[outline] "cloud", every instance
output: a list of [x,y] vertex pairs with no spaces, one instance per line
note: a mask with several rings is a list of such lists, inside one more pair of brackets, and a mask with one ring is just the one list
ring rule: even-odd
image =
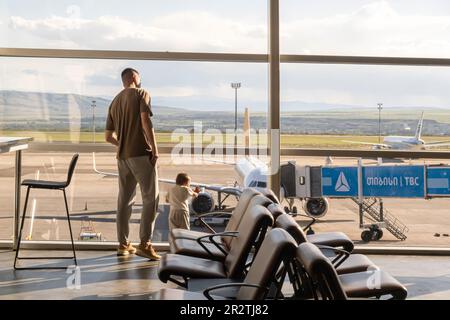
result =
[[175,13],[157,17],[147,24],[138,24],[130,20],[115,16],[101,16],[95,19],[84,19],[78,16],[72,17],[53,16],[42,19],[29,19],[18,16],[12,16],[10,20],[10,27],[15,30],[25,32],[49,41],[54,45],[59,42],[58,47],[68,46],[72,48],[95,49],[159,50],[184,51],[236,51],[249,52],[256,51],[263,52],[266,47],[266,31],[264,25],[251,25],[223,18],[210,13],[199,11],[188,11]]
[[[249,23],[202,11],[187,11],[161,15],[146,22],[137,24],[130,19],[114,16],[102,16],[89,20],[73,9],[67,16],[52,16],[40,19],[31,19],[19,16],[10,17],[6,33],[12,41],[28,40],[24,46],[30,45],[30,39],[38,39],[41,47],[97,49],[198,51],[227,52],[266,52],[267,28],[265,23]],[[125,65],[133,65],[144,72],[144,85],[165,102],[182,101],[197,97],[207,105],[211,101],[228,103],[231,81],[242,81],[244,86],[239,93],[243,102],[259,101],[262,105],[267,103],[267,70],[265,65],[213,63],[122,61],[40,60],[24,59],[2,66],[4,71],[0,78],[12,73],[21,74],[1,86],[11,88],[33,88],[39,91],[72,92],[83,94],[113,96],[121,86],[117,75]],[[283,53],[442,57],[450,54],[450,16],[438,15],[407,14],[393,8],[389,1],[374,1],[349,13],[282,21],[282,44]],[[446,85],[449,81],[446,68],[383,67],[296,65],[283,65],[282,99],[286,101],[305,101],[347,104],[375,105],[379,101],[400,105],[437,105],[446,107],[450,97]],[[39,70],[34,75],[26,70]],[[14,37],[25,33],[26,37]],[[5,24],[0,29],[5,30]]]
[[333,15],[320,18],[308,18],[295,20],[282,24],[282,47],[285,52],[303,54],[366,55],[393,56],[438,57],[449,56],[450,48],[450,16],[437,15],[402,14],[394,9],[388,1],[377,1],[366,5],[346,14]]
[[[78,7],[68,9],[67,16],[52,16],[40,19],[30,19],[19,16],[11,17],[9,23],[11,29],[45,40],[43,47],[94,49],[114,49],[160,51],[196,51],[262,53],[267,52],[267,26],[265,21],[259,24],[225,17],[207,11],[181,11],[157,16],[144,23],[136,23],[130,18],[103,15],[92,19],[83,18]],[[440,57],[449,55],[450,49],[450,16],[436,14],[428,15],[419,13],[408,14],[398,11],[387,1],[375,1],[344,14],[331,14],[324,17],[302,18],[281,22],[281,44],[283,53],[402,56]],[[291,10],[296,9],[298,5],[294,5]]]

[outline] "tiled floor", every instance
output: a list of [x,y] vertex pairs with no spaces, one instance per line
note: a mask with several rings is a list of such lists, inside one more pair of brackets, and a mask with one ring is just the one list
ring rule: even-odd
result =
[[[12,267],[14,256],[12,251],[0,251],[0,299],[147,299],[151,293],[168,286],[159,281],[157,274],[157,262],[150,262],[146,259],[135,256],[125,258],[116,256],[114,251],[78,251],[78,262],[80,267],[79,278],[75,278],[76,271],[72,268],[65,270],[48,270],[14,271]],[[34,261],[25,261],[20,265],[54,265],[63,266],[73,264],[72,259],[57,264],[40,260]],[[23,256],[41,254],[43,253],[35,251],[30,253],[23,251]]]
[[[157,279],[157,263],[139,257],[119,258],[111,251],[78,251],[80,270],[79,284],[76,280],[74,269],[60,270],[14,271],[12,267],[14,255],[13,251],[0,251],[0,299],[149,299],[152,294],[162,288],[172,286],[164,284]],[[408,287],[409,299],[450,299],[450,257],[410,256],[385,256],[373,255],[371,259],[384,270],[390,273]],[[50,264],[49,262],[36,260],[26,261],[26,264]],[[23,251],[23,255],[33,255],[42,254],[42,252],[36,251],[29,252]],[[59,263],[57,265],[69,265],[71,260]]]

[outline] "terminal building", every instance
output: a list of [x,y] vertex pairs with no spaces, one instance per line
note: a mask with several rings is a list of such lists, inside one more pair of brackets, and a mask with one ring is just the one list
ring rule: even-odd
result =
[[345,299],[450,300],[450,110],[448,89],[450,59],[449,8],[445,1],[314,1],[194,1],[169,0],[162,2],[135,1],[137,6],[108,1],[51,1],[3,0],[0,7],[0,300],[125,300],[341,300]]

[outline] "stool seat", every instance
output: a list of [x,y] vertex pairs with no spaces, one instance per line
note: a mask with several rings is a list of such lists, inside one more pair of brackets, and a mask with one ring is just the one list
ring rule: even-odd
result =
[[49,181],[41,180],[36,180],[26,179],[28,180],[24,180],[23,179],[22,186],[28,186],[32,188],[47,189],[62,189],[66,187],[67,187],[66,182]]

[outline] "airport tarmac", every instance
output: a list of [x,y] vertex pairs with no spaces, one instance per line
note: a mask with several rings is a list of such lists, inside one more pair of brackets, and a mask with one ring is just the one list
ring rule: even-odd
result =
[[[91,225],[104,241],[116,241],[115,211],[118,188],[116,177],[105,177],[93,172],[91,153],[81,153],[73,183],[68,190],[68,197],[75,236],[78,237],[82,228]],[[386,231],[382,240],[364,245],[377,246],[419,246],[450,247],[450,198],[429,200],[415,199],[385,199],[385,208],[406,225],[410,230],[405,241],[400,241]],[[30,200],[29,211],[24,230],[24,237],[34,240],[61,240],[68,239],[68,231],[65,219],[64,204],[61,192],[33,190]],[[170,155],[163,154],[158,162],[160,178],[174,179],[177,173],[186,172],[191,176],[193,181],[211,184],[233,185],[236,179],[233,166],[209,162],[201,162],[194,164],[174,164]],[[359,244],[361,244],[357,205],[349,199],[331,199],[329,213],[314,225],[315,232],[328,231],[343,231]],[[72,154],[68,153],[44,153],[25,151],[23,157],[23,178],[37,178],[47,180],[64,180]],[[14,154],[2,154],[0,160],[0,239],[11,239],[13,230],[14,190]],[[115,155],[111,153],[97,153],[96,157],[98,170],[116,172]],[[139,226],[139,209],[140,197],[138,193],[131,221],[130,234],[131,240],[137,241]],[[282,157],[282,161],[295,160],[298,164],[311,165],[324,165],[325,158]],[[160,196],[161,212],[165,207],[165,195],[169,185],[160,183]],[[344,165],[356,165],[356,159],[333,159],[335,164]],[[155,241],[164,241],[163,233],[159,230],[155,230]],[[230,198],[226,203],[231,206],[236,202]],[[427,164],[444,162],[426,160]],[[417,160],[413,162],[423,164],[423,160]],[[163,213],[158,219],[166,219]],[[165,226],[164,221],[160,221],[160,226]],[[301,202],[295,204],[301,209]],[[22,206],[24,198],[22,191]]]

